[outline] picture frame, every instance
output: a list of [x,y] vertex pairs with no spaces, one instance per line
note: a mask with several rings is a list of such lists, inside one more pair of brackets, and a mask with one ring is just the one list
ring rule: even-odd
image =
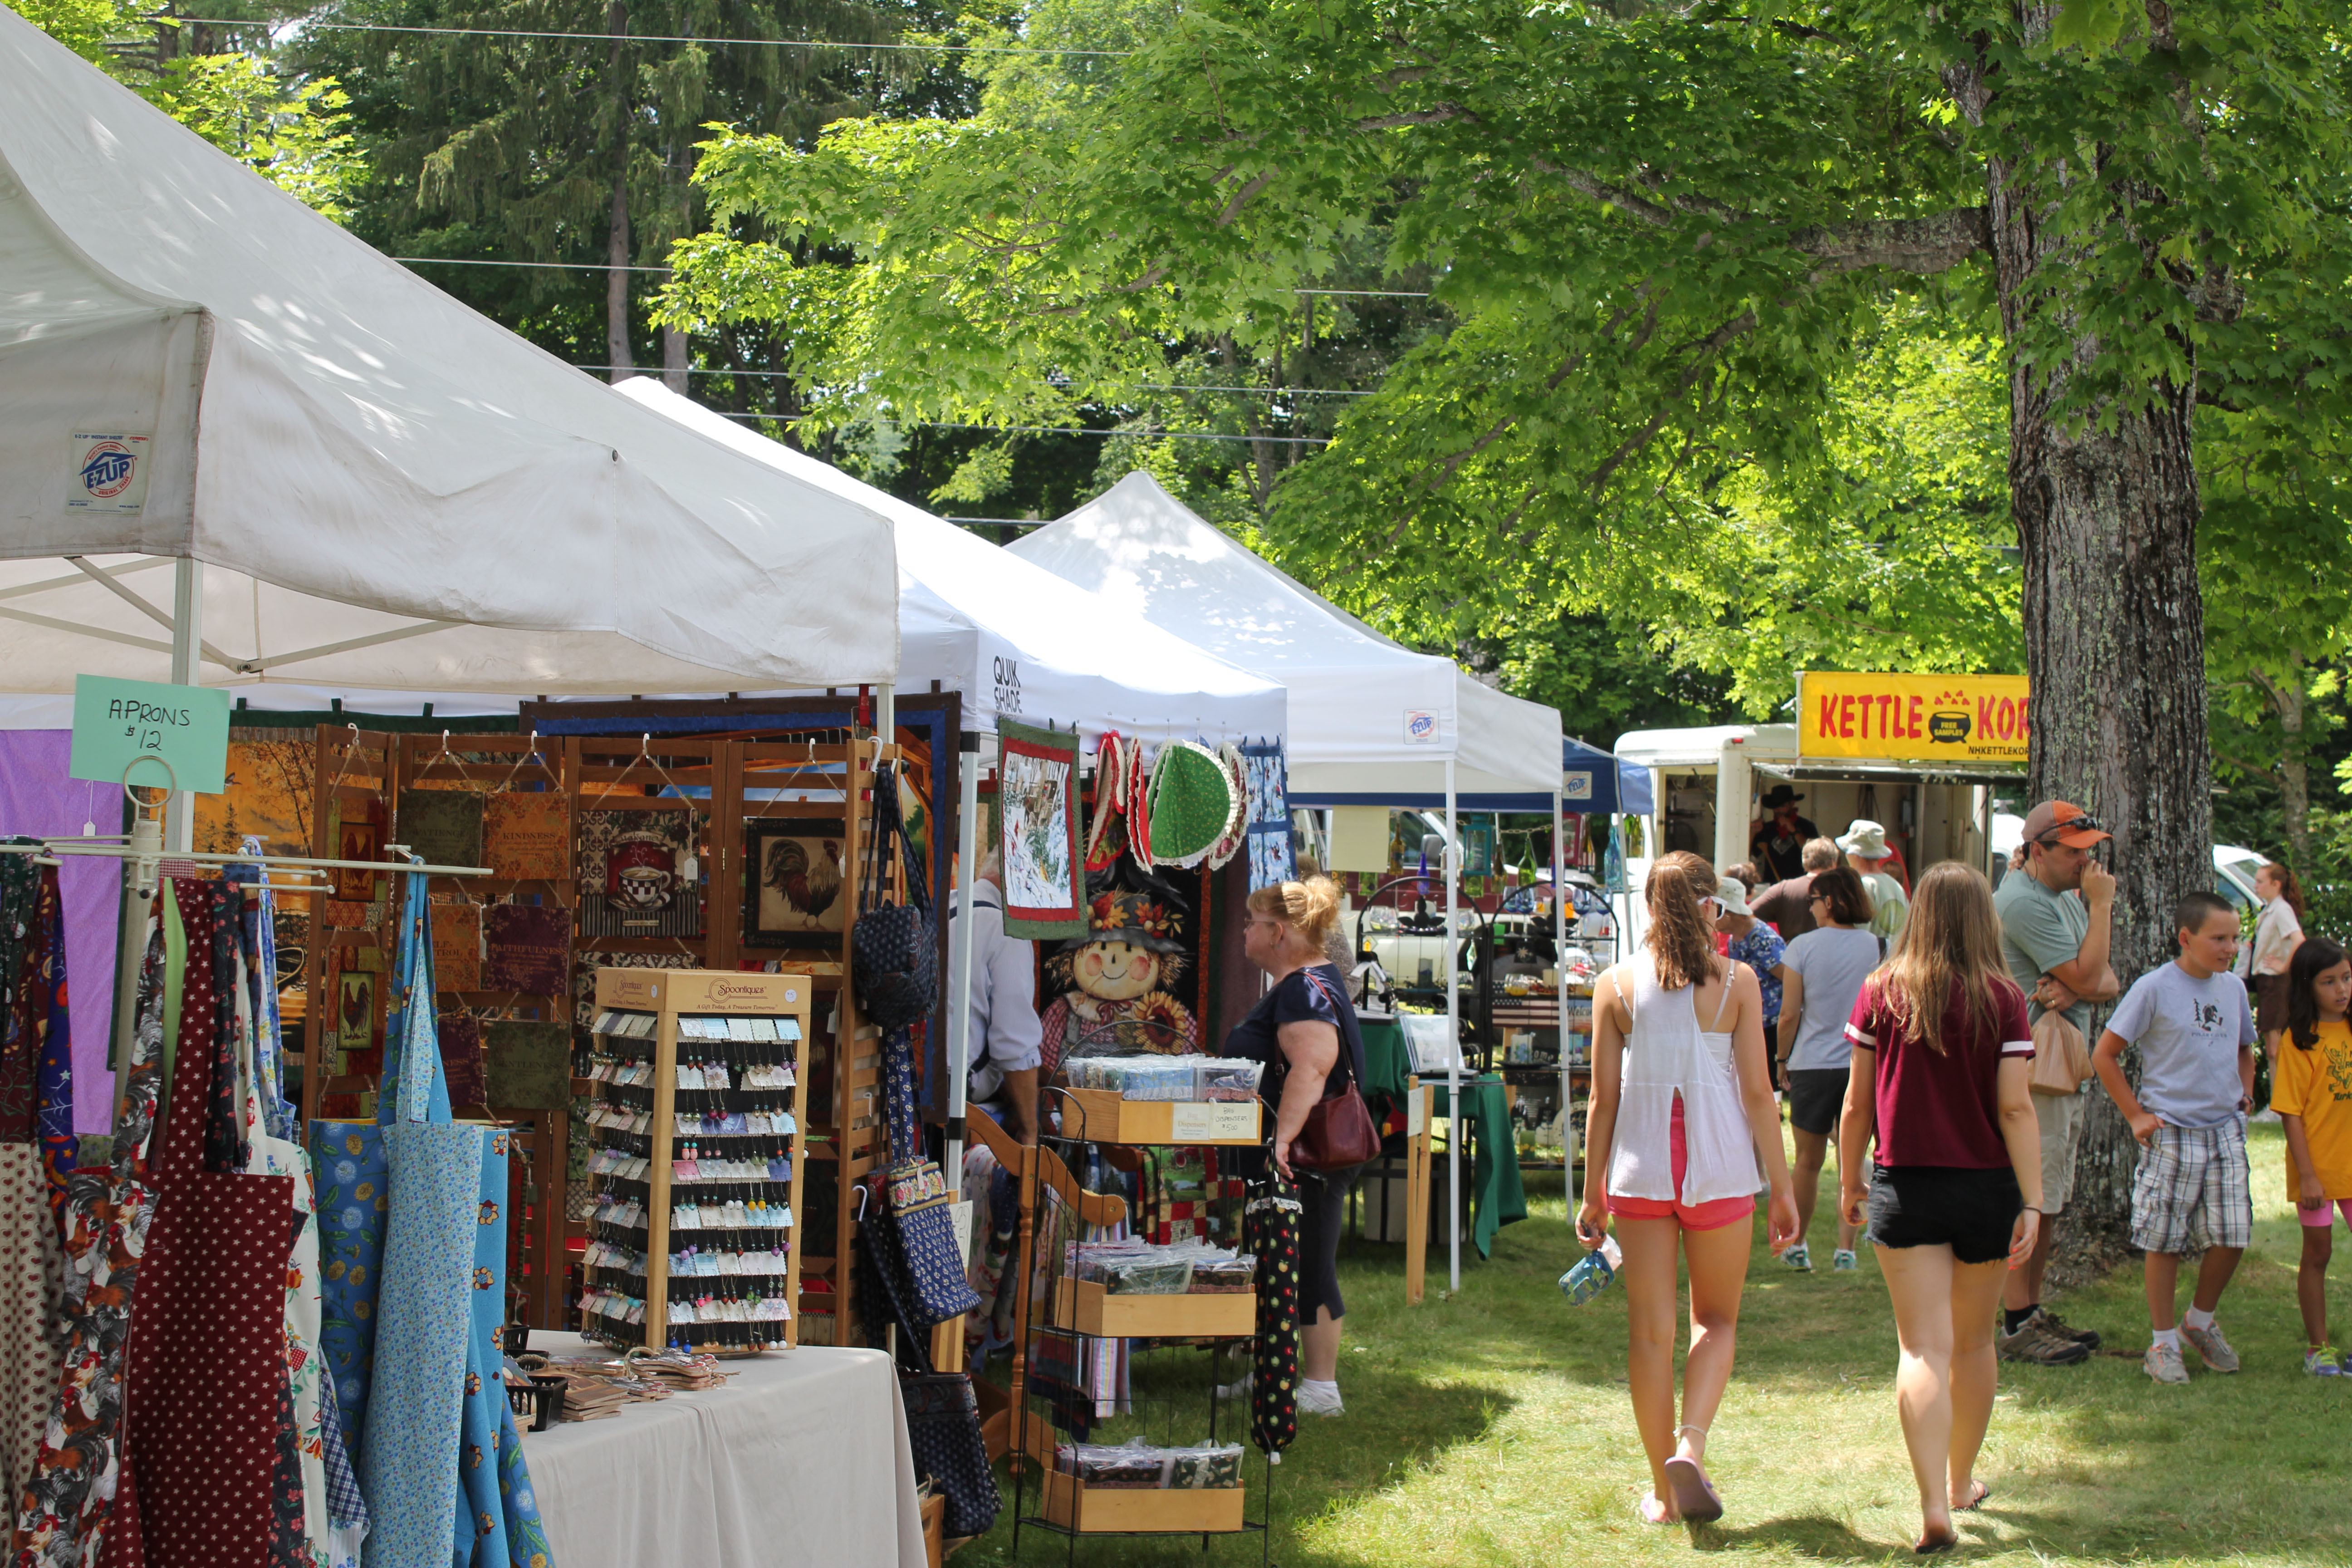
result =
[[846,861],[845,821],[837,816],[751,818],[744,823],[746,884],[742,925],[744,944],[753,947],[839,949],[849,900],[847,881],[855,873]]

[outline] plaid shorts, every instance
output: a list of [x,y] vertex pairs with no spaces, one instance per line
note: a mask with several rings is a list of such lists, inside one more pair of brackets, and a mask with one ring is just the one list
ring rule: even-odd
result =
[[2162,1125],[2145,1151],[2135,1179],[2132,1200],[2132,1246],[2144,1251],[2178,1255],[2206,1247],[2243,1247],[2251,1245],[2252,1218],[2243,1120],[2235,1119],[2220,1126],[2198,1130]]

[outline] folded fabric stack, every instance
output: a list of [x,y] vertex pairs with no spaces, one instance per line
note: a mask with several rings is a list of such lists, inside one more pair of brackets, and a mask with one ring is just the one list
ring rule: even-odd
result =
[[1055,1461],[1058,1471],[1078,1477],[1087,1487],[1123,1489],[1211,1489],[1240,1487],[1242,1446],[1208,1444],[1180,1447],[1153,1447],[1139,1437],[1122,1445],[1064,1444],[1057,1446]]
[[1189,1102],[1244,1101],[1256,1098],[1264,1064],[1255,1059],[1202,1056],[1149,1056],[1071,1058],[1062,1063],[1067,1082],[1073,1088],[1116,1091],[1126,1100]]
[[1255,1279],[1255,1257],[1192,1241],[1163,1246],[1131,1237],[1109,1241],[1068,1244],[1068,1272],[1076,1279],[1102,1285],[1109,1294],[1152,1295],[1235,1293],[1251,1289]]

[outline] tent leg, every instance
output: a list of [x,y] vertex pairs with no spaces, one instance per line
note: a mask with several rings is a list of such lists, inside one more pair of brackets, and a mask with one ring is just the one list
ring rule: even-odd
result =
[[1555,923],[1556,1037],[1559,1068],[1563,1170],[1569,1222],[1573,1232],[1577,1211],[1577,1186],[1573,1158],[1572,1080],[1567,1005],[1569,984],[1565,963],[1565,908],[1569,897],[1565,881],[1564,815],[1561,793],[1553,792],[1551,871]]
[[1445,895],[1444,981],[1450,1036],[1454,1047],[1448,1061],[1449,1108],[1448,1154],[1448,1215],[1450,1290],[1458,1292],[1461,1282],[1461,1221],[1460,1165],[1462,1133],[1467,1122],[1461,1101],[1461,1024],[1457,974],[1459,957],[1456,925],[1456,872],[1460,863],[1454,763],[1450,755],[1445,762],[1445,852],[1444,863]]
[[949,1118],[943,1166],[953,1191],[961,1188],[971,1044],[969,1037],[974,914],[977,878],[977,816],[980,736],[966,731],[959,738],[958,880],[950,943],[949,1085]]
[[877,687],[877,706],[876,736],[885,744],[895,744],[896,729],[895,719],[895,685],[889,682],[881,682]]
[[[170,679],[173,685],[191,686],[198,683],[202,637],[202,563],[187,556],[174,561],[174,596]],[[185,854],[193,850],[193,797],[186,791],[173,791],[166,807],[164,847],[173,853]]]

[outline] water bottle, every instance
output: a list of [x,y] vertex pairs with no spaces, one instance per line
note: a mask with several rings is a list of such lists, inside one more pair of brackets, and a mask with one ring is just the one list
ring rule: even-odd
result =
[[1605,1236],[1601,1247],[1590,1252],[1572,1268],[1559,1278],[1559,1286],[1573,1306],[1585,1304],[1605,1290],[1612,1281],[1622,1261],[1622,1250],[1614,1236]]

